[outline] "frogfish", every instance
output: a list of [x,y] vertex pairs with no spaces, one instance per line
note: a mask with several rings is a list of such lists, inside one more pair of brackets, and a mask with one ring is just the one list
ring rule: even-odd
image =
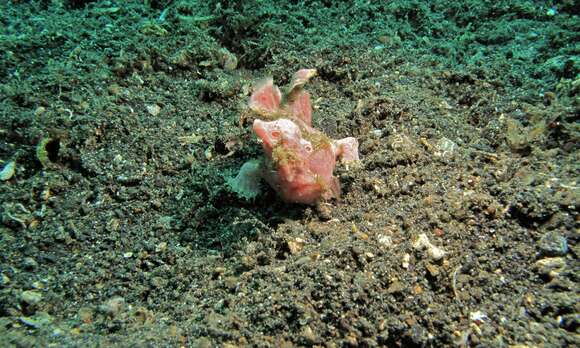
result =
[[245,163],[237,176],[228,181],[229,186],[240,195],[246,198],[254,198],[259,192],[259,180],[264,179],[279,195],[283,200],[290,203],[315,204],[320,201],[340,197],[340,183],[333,173],[338,161],[347,162],[359,161],[358,141],[353,137],[334,140],[312,126],[312,109],[310,95],[303,87],[316,73],[316,69],[301,69],[295,73],[284,93],[274,84],[272,78],[263,79],[255,87],[249,101],[249,109],[255,117],[253,123],[253,130],[263,148],[264,156],[261,160],[253,160]]

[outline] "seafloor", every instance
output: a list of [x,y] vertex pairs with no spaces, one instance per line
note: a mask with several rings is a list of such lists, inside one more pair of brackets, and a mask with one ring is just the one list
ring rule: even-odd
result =
[[[551,1],[414,0],[406,1],[172,1],[2,0],[0,4],[0,347],[456,347],[578,347],[580,314],[578,246],[579,204],[580,7],[573,0]],[[335,169],[342,186],[342,197],[312,206],[285,204],[266,184],[255,201],[239,198],[226,183],[245,161],[262,155],[247,118],[247,102],[255,81],[270,75],[282,86],[300,68],[316,68],[319,74],[306,87],[313,97],[315,126],[334,139],[354,135],[360,142],[361,163]]]

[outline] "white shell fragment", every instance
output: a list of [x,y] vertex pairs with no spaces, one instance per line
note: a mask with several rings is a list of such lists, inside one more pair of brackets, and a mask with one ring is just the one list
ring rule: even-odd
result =
[[432,244],[425,233],[421,233],[418,238],[413,244],[413,248],[420,250],[426,250],[427,254],[434,260],[439,260],[443,258],[445,254],[446,254],[444,250]]

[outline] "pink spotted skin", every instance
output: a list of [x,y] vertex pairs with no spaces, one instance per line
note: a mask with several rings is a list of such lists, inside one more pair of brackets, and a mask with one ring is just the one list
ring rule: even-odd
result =
[[340,191],[337,179],[332,175],[336,162],[336,157],[333,146],[314,149],[311,142],[304,139],[300,128],[292,121],[288,119],[283,119],[267,122],[256,119],[253,125],[254,132],[262,142],[262,146],[266,155],[267,164],[263,171],[263,177],[281,196],[285,201],[295,203],[312,204],[321,199],[328,199],[339,196]]
[[[271,79],[263,80],[254,90],[249,103],[250,109],[258,115],[253,124],[253,131],[261,142],[266,159],[262,174],[263,178],[277,191],[284,201],[293,203],[314,204],[319,201],[340,197],[340,183],[333,173],[338,158],[343,161],[358,161],[358,141],[351,137],[335,141],[329,139],[321,132],[311,127],[312,111],[309,93],[301,88],[317,72],[313,69],[302,69],[295,74],[286,93],[282,95]],[[318,140],[314,145],[312,140]]]

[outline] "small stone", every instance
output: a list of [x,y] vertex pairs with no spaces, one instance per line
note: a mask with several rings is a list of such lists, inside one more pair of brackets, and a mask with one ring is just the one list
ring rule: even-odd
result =
[[387,293],[392,294],[402,293],[405,288],[405,287],[402,283],[398,281],[394,281],[389,287],[387,290]]
[[360,232],[356,234],[356,237],[362,240],[367,241],[369,238],[368,234],[365,233],[361,231]]
[[34,111],[34,115],[37,117],[41,116],[46,110],[46,108],[42,106],[40,106]]
[[22,262],[22,266],[24,270],[28,271],[32,271],[36,269],[38,267],[38,263],[34,259],[30,257],[26,257]]
[[302,265],[307,264],[313,261],[311,257],[309,256],[305,256],[298,258],[295,263],[297,264],[295,265]]
[[316,211],[318,215],[322,220],[327,221],[331,219],[332,217],[332,205],[328,203],[320,201],[316,205]]
[[402,261],[402,267],[407,270],[409,269],[410,265],[410,261],[411,255],[407,253],[406,252],[403,256]]
[[540,250],[541,255],[550,257],[557,256],[564,256],[568,251],[568,246],[566,238],[562,236],[558,233],[553,231],[550,231],[543,235],[539,241],[538,246]]
[[384,130],[379,129],[375,129],[371,131],[371,134],[376,137],[378,138],[382,137],[384,132],[382,131]]
[[535,265],[537,272],[542,275],[547,276],[551,279],[556,277],[566,266],[565,258],[560,257],[555,257],[551,258],[546,258],[536,261]]
[[213,156],[212,151],[212,147],[208,147],[204,152],[205,159],[209,161],[212,160]]
[[317,337],[311,327],[307,325],[302,328],[301,333],[302,338],[310,345],[315,344],[317,341]]
[[53,321],[52,317],[47,313],[45,312],[38,312],[37,314],[32,317],[21,317],[19,318],[20,322],[32,328],[37,329],[44,327],[45,327]]
[[106,314],[112,317],[116,316],[122,309],[125,305],[125,299],[121,297],[115,297],[110,299],[106,302],[100,305],[98,308],[100,313]]
[[443,136],[435,145],[436,150],[434,154],[434,155],[440,157],[451,156],[457,148],[457,144],[452,141],[451,140],[444,137]]
[[16,168],[16,162],[12,160],[5,164],[3,168],[0,172],[0,180],[3,181],[7,181],[11,179],[14,176]]
[[230,52],[225,49],[224,49],[222,50],[221,51],[222,55],[221,62],[223,68],[227,71],[232,71],[236,69],[237,68],[238,60],[236,56]]
[[386,35],[381,35],[377,37],[377,39],[380,43],[384,44],[388,44],[392,41],[390,36]]
[[469,316],[471,321],[479,325],[488,320],[488,317],[484,312],[480,311],[474,311],[476,312],[471,312]]
[[29,305],[34,305],[39,303],[42,299],[42,294],[36,291],[30,290],[28,290],[23,292],[21,296],[21,300],[25,303]]
[[0,288],[2,288],[8,285],[10,282],[11,281],[9,277],[5,274],[1,274],[0,277]]
[[41,290],[45,288],[44,282],[43,284],[41,281],[36,281],[31,284],[32,288],[34,288],[36,290]]
[[388,235],[384,234],[379,234],[377,237],[377,241],[385,247],[388,248],[390,248],[393,244],[392,238]]
[[211,340],[209,338],[205,337],[201,337],[191,341],[193,347],[206,348],[210,348],[214,347]]
[[150,281],[151,286],[152,286],[159,289],[163,287],[166,283],[167,285],[167,281],[161,277],[152,277]]
[[305,242],[303,239],[299,238],[294,238],[296,239],[287,242],[287,245],[289,250],[292,255],[295,255],[299,253],[303,248],[305,244]]
[[64,243],[68,240],[70,239],[70,234],[65,230],[64,226],[60,225],[53,231],[53,235],[54,241],[55,241],[59,243]]
[[122,91],[120,86],[116,84],[111,84],[113,85],[108,86],[107,90],[110,95],[120,95]]
[[167,250],[167,243],[165,242],[161,242],[155,246],[155,252],[160,253],[166,252]]
[[122,10],[122,8],[120,7],[101,7],[97,8],[93,8],[91,12],[96,16],[101,16],[110,15],[118,12]]
[[225,277],[223,282],[225,287],[231,291],[235,290],[238,285],[239,281],[239,280],[237,277],[233,276],[227,276],[229,277]]
[[86,307],[81,307],[78,312],[78,316],[81,321],[86,324],[90,324],[93,320],[94,312],[92,308]]
[[432,277],[437,277],[440,273],[439,269],[437,266],[427,263],[426,266],[426,268],[429,273]]
[[149,114],[150,114],[153,116],[157,116],[161,112],[161,108],[159,105],[155,104],[148,104],[150,105],[146,105],[146,108]]
[[356,334],[357,333],[351,332],[350,333],[346,335],[345,340],[347,342],[348,346],[350,346],[354,347],[359,346],[358,338]]

